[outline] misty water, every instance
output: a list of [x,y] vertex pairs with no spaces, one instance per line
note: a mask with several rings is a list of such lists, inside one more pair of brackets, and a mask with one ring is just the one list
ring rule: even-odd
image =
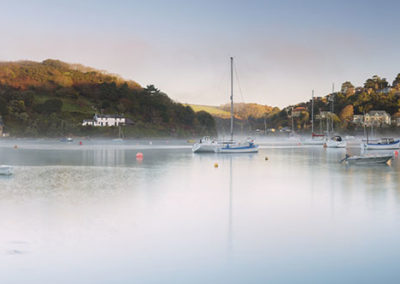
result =
[[[190,145],[183,141],[125,141],[121,143],[110,141],[83,141],[83,145],[44,140],[2,140],[0,144],[0,164],[14,165],[14,176],[0,178],[0,283],[398,283],[400,258],[400,163],[396,157],[390,165],[362,166],[347,166],[338,162],[346,153],[346,149],[325,149],[320,146],[262,146],[258,154],[192,154]],[[135,155],[139,151],[144,154],[143,160],[136,160]]]

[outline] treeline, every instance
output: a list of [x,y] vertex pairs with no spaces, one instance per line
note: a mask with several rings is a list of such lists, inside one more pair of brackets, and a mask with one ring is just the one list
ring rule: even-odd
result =
[[117,76],[78,65],[72,65],[56,60],[46,60],[40,63],[27,61],[21,62],[10,62],[0,63],[0,113],[6,126],[6,130],[12,135],[21,136],[44,136],[48,137],[70,135],[91,135],[114,136],[117,130],[112,128],[96,129],[81,126],[82,119],[91,119],[95,113],[114,114],[122,114],[133,122],[123,130],[127,136],[139,137],[144,136],[174,136],[215,135],[215,122],[211,115],[203,111],[195,113],[192,108],[173,101],[164,93],[151,85],[144,88],[132,81],[126,81]]
[[[347,130],[353,130],[356,126],[352,121],[354,115],[367,113],[372,110],[383,110],[395,118],[400,117],[400,74],[398,74],[391,84],[387,80],[376,75],[366,80],[363,86],[359,87],[355,87],[350,81],[342,83],[340,91],[332,93],[322,97],[314,97],[314,112],[316,125],[325,123],[323,119],[319,119],[322,112],[330,112],[333,104],[334,113],[328,113],[329,119],[333,120],[336,129]],[[311,108],[312,104],[310,99],[309,101],[300,103],[286,107],[281,110],[277,108],[265,113],[264,117],[257,119],[253,119],[252,129],[264,129],[265,125],[269,128],[280,129],[284,127],[291,127],[292,119],[292,111],[304,107],[304,111],[300,111],[293,118],[295,130],[311,129]]]

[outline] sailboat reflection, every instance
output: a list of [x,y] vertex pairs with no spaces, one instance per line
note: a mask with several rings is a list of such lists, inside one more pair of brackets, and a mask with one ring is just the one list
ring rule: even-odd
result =
[[232,217],[233,209],[233,176],[232,172],[233,172],[232,160],[232,156],[230,156],[229,159],[229,165],[230,163],[229,172],[229,198],[228,225],[228,256],[230,260],[233,254],[233,215]]

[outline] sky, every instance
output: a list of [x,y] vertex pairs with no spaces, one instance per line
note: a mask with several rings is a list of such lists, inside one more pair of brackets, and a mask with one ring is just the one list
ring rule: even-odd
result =
[[229,59],[232,55],[235,60],[235,72],[234,97],[236,102],[253,102],[281,107],[309,100],[313,88],[316,96],[326,95],[331,91],[333,82],[337,90],[344,81],[350,81],[358,87],[375,74],[388,79],[390,83],[400,71],[400,45],[398,13],[400,6],[398,1],[324,0],[236,1],[188,0],[106,1],[80,0],[62,1],[54,0],[6,1],[0,0],[0,61],[59,59],[71,63],[78,63],[117,74],[126,79],[133,80],[144,86],[153,84],[175,100],[184,103],[217,105],[229,102]]

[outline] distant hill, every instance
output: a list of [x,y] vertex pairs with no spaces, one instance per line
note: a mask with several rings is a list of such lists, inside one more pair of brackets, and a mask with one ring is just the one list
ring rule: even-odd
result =
[[196,112],[203,111],[207,112],[213,116],[216,117],[224,119],[226,119],[230,118],[230,111],[227,111],[223,110],[216,106],[199,105],[195,105],[191,104],[187,106],[189,106]]
[[[234,114],[236,119],[242,120],[246,120],[251,117],[256,119],[264,117],[265,115],[273,110],[273,107],[254,103],[234,103]],[[196,105],[190,104],[190,105],[194,111],[205,111],[211,114],[212,116],[223,119],[227,119],[230,118],[230,104],[220,105],[222,106],[216,106]]]
[[115,136],[118,130],[113,128],[94,128],[81,126],[82,120],[91,118],[95,113],[114,114],[122,114],[133,121],[133,125],[125,127],[124,132],[127,137],[160,136],[186,136],[210,134],[215,134],[215,123],[211,115],[203,111],[195,112],[192,108],[173,101],[164,93],[151,85],[144,88],[134,81],[125,80],[121,77],[78,64],[70,64],[57,60],[49,59],[42,62],[25,61],[13,62],[0,62],[0,114],[3,119],[7,131],[16,136],[44,136],[49,137],[69,135],[94,136]]

